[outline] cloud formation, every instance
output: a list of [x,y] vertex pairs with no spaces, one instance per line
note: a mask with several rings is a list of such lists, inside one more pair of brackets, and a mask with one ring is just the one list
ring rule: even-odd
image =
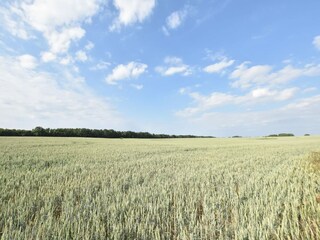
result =
[[192,99],[195,106],[186,108],[177,112],[178,116],[186,117],[190,117],[198,114],[202,114],[206,112],[222,106],[229,105],[255,105],[267,102],[270,103],[270,102],[285,101],[293,98],[299,89],[294,87],[295,88],[288,88],[280,90],[265,88],[256,88],[244,95],[234,95],[226,93],[218,92],[214,92],[207,96],[201,94],[197,92],[192,92],[188,94]]
[[99,61],[97,64],[91,67],[90,66],[90,70],[95,71],[108,69],[111,64],[110,62],[103,61]]
[[191,67],[185,64],[184,64],[182,59],[177,57],[169,56],[164,59],[165,66],[157,66],[155,69],[157,72],[164,76],[169,76],[177,74],[182,74],[180,75],[187,76],[192,74]]
[[76,59],[81,62],[86,62],[88,60],[88,56],[87,56],[86,52],[82,51],[84,50],[80,50],[76,52]]
[[37,67],[37,60],[34,56],[27,54],[23,55],[22,55],[16,58],[18,59],[21,66],[22,67],[28,69],[33,69]]
[[207,66],[204,69],[203,67],[203,71],[207,72],[208,73],[220,73],[224,70],[232,65],[236,61],[234,60],[229,60],[228,58],[224,57],[221,61]]
[[106,77],[106,82],[109,84],[113,85],[117,84],[118,81],[126,79],[130,79],[139,77],[139,76],[145,72],[146,72],[148,66],[146,64],[135,62],[129,62],[127,65],[121,64],[117,66],[113,69],[111,74]]
[[56,55],[68,53],[71,43],[83,38],[86,33],[81,24],[90,22],[92,17],[99,11],[101,2],[100,0],[90,0],[86,1],[76,0],[70,0],[66,1],[62,0],[35,0],[33,1],[24,0],[12,3],[6,8],[2,7],[0,10],[3,13],[4,23],[7,29],[14,35],[23,39],[33,38],[34,32],[40,32],[46,40],[50,49],[42,55],[42,61],[47,62],[52,61],[56,59]]
[[176,11],[172,12],[166,19],[166,23],[165,24],[162,28],[164,34],[168,35],[170,34],[169,31],[172,30],[176,29],[182,25],[186,18],[189,12],[189,6],[185,6],[183,9]]
[[0,57],[0,82],[1,86],[0,91],[0,111],[4,117],[0,118],[0,126],[8,128],[15,128],[18,126],[22,128],[32,128],[38,125],[42,126],[59,127],[78,127],[101,128],[119,128],[124,126],[125,122],[117,111],[111,105],[106,99],[94,95],[86,85],[83,78],[74,76],[66,71],[59,77],[47,72],[29,68],[22,67],[19,60],[11,57]]
[[23,14],[23,12],[16,3],[11,5],[6,8],[5,6],[0,7],[0,19],[2,23],[2,26],[11,34],[16,37],[20,38],[24,40],[27,40],[34,37],[31,33],[30,31],[30,27],[26,22],[22,20]]
[[18,8],[22,11],[23,15],[23,20],[33,27],[35,29],[41,32],[46,33],[53,31],[60,27],[76,26],[85,21],[90,21],[91,17],[96,14],[99,9],[99,0],[90,0],[86,1],[76,0],[70,0],[66,1],[62,0],[36,0],[31,2],[29,1],[22,1],[21,5]]
[[250,136],[267,135],[275,133],[288,132],[294,132],[294,134],[302,135],[311,132],[320,132],[320,121],[318,114],[320,111],[320,95],[316,95],[311,97],[299,99],[291,102],[282,107],[265,110],[255,110],[223,112],[213,111],[207,112],[199,116],[189,117],[187,118],[183,117],[185,125],[190,128],[190,126],[199,133],[203,135],[226,136],[240,135],[245,136]]
[[123,26],[128,26],[133,24],[137,22],[141,23],[149,16],[150,16],[155,6],[156,2],[155,0],[113,0],[113,3],[115,7],[118,11],[119,12],[118,16],[114,21],[110,28],[111,31],[118,30]]
[[245,89],[254,86],[269,85],[273,85],[284,84],[303,76],[310,77],[316,76],[320,76],[320,65],[312,64],[308,64],[300,68],[296,68],[290,65],[288,65],[277,71],[273,71],[273,67],[269,65],[257,65],[249,67],[247,62],[245,62],[240,65],[230,74],[229,79],[234,80],[231,84],[232,87]]
[[81,39],[85,34],[85,30],[80,27],[71,27],[69,28],[65,28],[59,32],[55,31],[53,31],[49,33],[45,33],[45,37],[50,47],[50,52],[53,54],[59,54],[68,52],[71,42],[74,42]]
[[45,52],[42,52],[41,54],[41,58],[43,62],[49,62],[54,61],[57,57],[56,55],[51,52],[47,52],[49,51]]

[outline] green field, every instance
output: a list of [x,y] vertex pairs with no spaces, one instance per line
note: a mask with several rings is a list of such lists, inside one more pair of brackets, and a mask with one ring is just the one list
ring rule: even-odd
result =
[[[320,204],[316,201],[320,193],[320,173],[314,169],[309,157],[312,152],[320,152],[320,137],[228,139],[163,139],[159,140],[123,139],[47,138],[16,138],[2,137],[0,141],[0,239],[7,239],[320,239]],[[319,160],[313,158],[313,163]]]

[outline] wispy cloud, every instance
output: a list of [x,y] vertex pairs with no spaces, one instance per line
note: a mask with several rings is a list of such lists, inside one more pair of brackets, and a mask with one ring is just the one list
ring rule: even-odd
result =
[[313,41],[313,45],[319,50],[320,50],[320,35],[315,37],[314,37]]
[[91,67],[90,66],[90,70],[91,70],[95,71],[108,69],[111,64],[110,62],[102,61],[99,62],[95,65]]
[[220,136],[228,136],[236,135],[249,136],[268,135],[273,133],[290,132],[300,135],[311,132],[315,132],[316,133],[320,131],[320,120],[318,116],[320,109],[320,95],[316,95],[311,97],[299,99],[285,105],[286,106],[264,110],[260,109],[243,111],[229,111],[225,112],[213,111],[207,112],[199,116],[183,118],[185,125],[191,127],[202,134]]
[[269,65],[256,65],[249,67],[249,62],[245,62],[240,65],[230,74],[229,78],[234,80],[231,84],[232,87],[241,88],[248,88],[254,86],[269,85],[273,85],[284,84],[288,82],[296,79],[303,76],[309,77],[316,76],[320,76],[320,65],[312,64],[307,64],[301,68],[297,68],[292,66],[293,65],[288,65],[277,71],[273,71],[273,67]]
[[131,86],[137,90],[142,90],[144,86],[141,84],[131,84]]
[[16,3],[12,3],[12,5],[6,6],[7,5],[0,6],[0,19],[2,23],[2,26],[11,34],[16,37],[26,40],[30,39],[34,37],[31,31],[31,27],[22,19],[23,13],[23,12]]
[[162,29],[165,34],[167,35],[171,34],[169,32],[181,26],[185,20],[188,14],[189,14],[190,8],[189,6],[185,6],[183,9],[176,11],[172,12],[166,19],[166,22],[164,26],[162,26]]
[[158,66],[154,69],[162,75],[165,76],[169,76],[177,74],[180,74],[184,76],[187,76],[192,74],[191,67],[188,65],[184,64],[182,59],[177,57],[175,57],[169,56],[171,57],[166,57],[164,60],[165,65],[163,66]]
[[2,127],[15,128],[18,126],[24,128],[31,128],[37,125],[55,127],[73,127],[118,128],[122,126],[125,122],[120,115],[107,100],[94,94],[86,84],[84,79],[69,72],[60,71],[59,75],[50,73],[37,69],[22,67],[19,60],[11,57],[0,57],[0,82],[1,86],[0,91],[0,110],[4,117],[0,119],[0,124]]
[[90,40],[85,46],[85,50],[89,51],[94,48],[95,44],[94,46],[94,42],[93,44]]
[[222,60],[213,64],[207,66],[202,70],[208,73],[220,73],[224,70],[232,65],[236,61],[234,60],[229,60],[228,58],[224,57],[223,56]]
[[255,105],[268,102],[266,103],[281,101],[285,101],[289,99],[293,98],[299,89],[295,87],[279,90],[275,89],[263,88],[256,88],[244,95],[234,95],[226,93],[220,92],[214,92],[208,96],[199,94],[198,92],[191,92],[187,94],[192,98],[194,103],[195,107],[189,107],[177,112],[178,116],[188,117],[193,116],[197,114],[202,114],[208,111],[210,111],[218,107],[228,105]]

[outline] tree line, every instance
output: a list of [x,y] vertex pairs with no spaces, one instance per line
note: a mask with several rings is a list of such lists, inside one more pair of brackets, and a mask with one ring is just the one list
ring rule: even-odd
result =
[[116,131],[111,129],[98,129],[76,128],[55,128],[57,129],[39,127],[39,126],[31,130],[15,129],[8,129],[0,128],[0,136],[37,136],[60,137],[81,137],[104,138],[191,138],[212,137],[210,136],[206,136],[184,135],[178,135],[158,134],[154,134],[147,132],[120,131]]
[[281,133],[279,134],[271,134],[266,137],[292,137],[295,135],[291,133]]

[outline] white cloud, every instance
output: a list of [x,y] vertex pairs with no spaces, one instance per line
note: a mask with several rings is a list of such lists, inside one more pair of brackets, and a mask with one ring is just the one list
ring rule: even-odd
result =
[[281,69],[277,71],[273,71],[272,66],[268,65],[256,65],[248,68],[248,62],[245,62],[238,66],[237,66],[235,70],[229,75],[230,79],[236,80],[231,83],[231,87],[242,88],[247,88],[258,85],[275,85],[284,84],[288,82],[303,76],[311,77],[314,76],[320,76],[320,65],[308,64],[301,68],[296,68],[290,65],[288,65]]
[[96,64],[97,65],[91,67],[90,70],[97,71],[97,70],[101,70],[108,69],[111,64],[110,62],[100,61],[100,62]]
[[[299,89],[294,87],[295,88],[289,88],[282,90],[271,90],[267,88],[258,88],[251,91],[250,94],[243,98],[246,102],[249,102],[254,99],[254,100],[258,99],[270,101],[284,101],[292,98],[296,93]],[[257,103],[257,101],[254,102]]]
[[303,92],[306,93],[313,92],[317,90],[319,90],[315,87],[311,87],[304,89]]
[[271,66],[265,65],[258,65],[248,68],[247,64],[249,63],[245,62],[237,67],[230,75],[231,80],[232,79],[239,79],[231,84],[234,87],[248,88],[247,87],[251,86],[252,83],[258,83],[262,81],[265,81],[265,77],[271,72],[272,68]]
[[[79,40],[85,35],[85,31],[81,26],[81,24],[90,22],[92,17],[97,13],[103,4],[101,0],[90,0],[86,1],[76,0],[70,0],[66,1],[62,0],[36,0],[32,1],[28,0],[20,0],[12,3],[5,8],[3,6],[0,10],[3,16],[6,28],[14,35],[24,39],[29,39],[35,30],[41,33],[47,41],[51,52],[54,54],[63,54],[67,52],[72,42]],[[48,58],[44,57],[43,61],[53,61],[55,58]]]
[[177,112],[177,115],[180,116],[187,117],[213,108],[219,106],[234,102],[236,97],[236,96],[231,95],[224,93],[215,92],[208,96],[204,96],[196,92],[192,92],[188,94],[193,100],[196,106],[194,107],[189,107]]
[[66,56],[61,59],[60,60],[60,64],[64,65],[68,65],[74,62],[74,59],[69,55]]
[[182,59],[177,57],[166,57],[164,60],[165,66],[158,66],[154,69],[162,75],[165,76],[170,76],[176,74],[180,74],[184,76],[187,76],[192,74],[191,67],[185,64],[184,64]]
[[156,70],[157,71],[163,75],[166,76],[168,76],[180,73],[185,74],[186,72],[188,76],[187,69],[188,71],[188,66],[186,65],[182,65],[180,66],[173,66],[165,68],[166,67],[157,67]]
[[273,90],[266,88],[257,88],[244,95],[234,95],[226,93],[218,92],[214,92],[207,96],[202,95],[197,92],[192,92],[188,94],[193,100],[195,106],[186,108],[177,112],[177,116],[189,117],[198,114],[202,114],[215,108],[227,105],[255,105],[267,102],[268,103],[278,101],[285,101],[293,98],[299,89],[297,88],[289,88],[281,90]]
[[189,88],[182,87],[184,88],[181,88],[178,90],[179,94],[183,95],[183,94],[187,93],[188,89]]
[[37,67],[37,60],[34,56],[27,54],[23,55],[22,55],[16,58],[18,59],[21,66],[22,67],[28,69],[33,69]]
[[265,88],[257,88],[259,89],[254,89],[251,93],[252,97],[254,98],[269,97],[273,95],[273,91],[272,93],[269,89]]
[[168,56],[164,59],[164,63],[174,65],[178,65],[183,64],[183,60],[180,58],[173,56]]
[[115,7],[119,12],[119,13],[118,17],[114,20],[114,22],[110,27],[111,32],[112,31],[120,29],[122,25],[126,26],[131,25],[137,22],[141,23],[151,14],[154,7],[155,7],[156,1],[154,0],[113,0],[113,3]]
[[166,20],[166,24],[169,29],[174,29],[180,26],[184,20],[186,16],[187,12],[184,10],[180,10],[182,11],[176,11],[172,13],[168,16]]
[[2,24],[8,32],[14,36],[18,37],[25,40],[29,39],[33,37],[31,33],[28,31],[30,30],[28,26],[24,21],[20,20],[17,21],[17,19],[21,19],[21,17],[23,13],[21,9],[17,8],[15,3],[14,3],[7,9],[4,7],[0,7],[0,19],[2,23]]
[[85,52],[81,50],[80,50],[76,52],[76,58],[77,60],[82,62],[86,62],[88,59],[86,52]]
[[89,51],[94,48],[95,44],[94,46],[94,42],[93,44],[90,40],[85,47],[86,50]]
[[50,51],[55,54],[64,53],[66,53],[69,49],[71,42],[74,41],[81,39],[85,34],[85,30],[80,27],[72,27],[70,28],[65,28],[59,32],[55,31],[49,32],[51,33],[46,33],[45,36],[47,40],[50,47]]
[[96,14],[99,9],[100,0],[90,0],[86,1],[78,0],[36,0],[32,1],[22,1],[20,8],[23,12],[24,16],[24,20],[29,24],[35,29],[39,31],[44,33],[53,31],[60,27],[77,25],[81,22],[90,21],[91,17]]
[[313,45],[319,50],[320,50],[320,35],[315,37],[314,37],[313,41]]
[[185,6],[183,9],[176,11],[172,12],[166,19],[166,22],[164,26],[162,26],[162,29],[165,35],[169,35],[170,33],[169,31],[177,28],[180,27],[185,20],[188,14],[189,14],[190,8],[189,6]]
[[64,73],[60,72],[58,76],[38,70],[22,68],[19,61],[12,58],[8,58],[0,57],[0,86],[0,112],[1,110],[0,126],[8,128],[32,128],[39,125],[46,127],[77,127],[100,128],[120,128],[124,126],[125,122],[119,114],[110,104],[106,99],[94,95],[86,85],[84,79],[73,75],[67,72]]
[[43,62],[47,62],[54,61],[57,57],[54,53],[50,52],[42,52],[41,54],[41,58]]
[[[318,110],[320,107],[320,95],[316,95],[311,97],[300,99],[294,102],[287,105],[284,109],[289,110],[293,110],[297,111],[294,113],[298,113],[303,116],[304,113],[309,110],[311,106],[318,106]],[[320,111],[315,111],[314,114],[318,114],[319,112]]]
[[187,129],[192,127],[198,134],[220,136],[231,136],[235,135],[250,136],[263,136],[276,133],[291,132],[297,135],[302,135],[306,133],[317,134],[320,132],[320,118],[318,117],[320,110],[320,95],[316,95],[312,97],[300,99],[281,107],[275,108],[268,110],[258,110],[223,112],[212,111],[199,116],[184,118],[183,119]]
[[227,58],[223,58],[220,62],[215,63],[211,65],[206,66],[203,70],[204,71],[208,73],[219,73],[223,71],[225,69],[232,65],[235,61],[233,60],[228,60]]
[[126,65],[121,64],[117,66],[113,69],[111,74],[106,77],[106,82],[109,84],[113,84],[111,85],[117,84],[117,80],[118,81],[125,79],[137,78],[138,77],[146,71],[148,66],[146,64],[135,62],[131,62]]

